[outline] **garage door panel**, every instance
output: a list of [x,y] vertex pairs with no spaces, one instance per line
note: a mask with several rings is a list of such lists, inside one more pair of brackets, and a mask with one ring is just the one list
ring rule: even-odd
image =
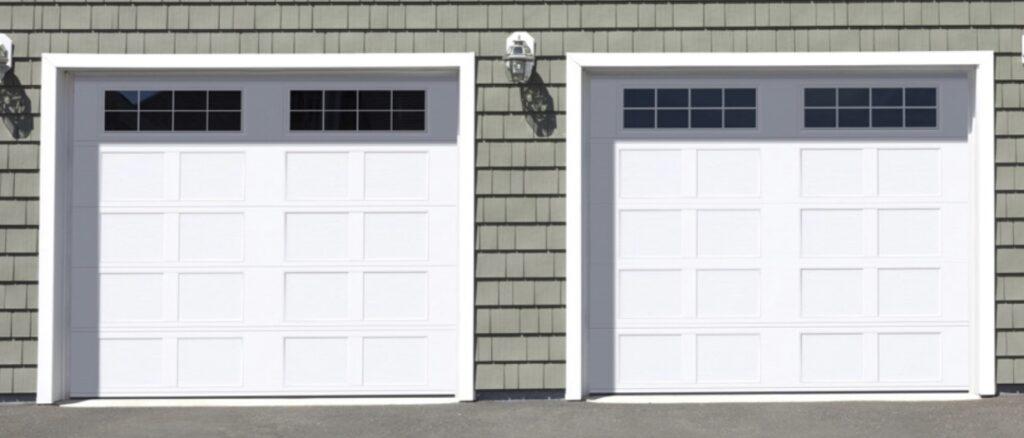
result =
[[168,396],[450,394],[455,390],[457,303],[458,150],[450,140],[386,140],[363,134],[359,143],[337,135],[331,143],[314,133],[281,141],[269,143],[231,134],[118,133],[99,142],[77,141],[72,149],[72,200],[71,383],[73,396]]
[[[947,180],[965,172],[945,158],[963,153],[958,144],[776,144],[642,143],[616,142],[617,196],[591,194],[589,281],[589,378],[594,392],[779,391],[929,389],[959,389],[967,381],[962,349],[966,341],[967,269],[969,205],[963,189]],[[616,257],[608,264],[604,225],[614,217]],[[904,354],[898,343],[922,340],[919,354]],[[923,369],[918,377],[907,370]],[[616,274],[609,284],[608,269]]]
[[[613,293],[610,284],[595,284],[590,289],[595,295],[606,290],[616,295],[614,303],[592,300],[590,327],[644,327],[679,324],[696,326],[726,322],[779,323],[799,321],[823,324],[871,321],[924,321],[941,320],[960,323],[966,322],[967,309],[961,292],[967,284],[967,265],[958,261],[930,264],[885,263],[870,265],[852,259],[845,262],[829,262],[796,270],[777,264],[767,265],[753,260],[744,265],[723,261],[713,264],[697,261],[622,264],[617,271],[618,279]],[[614,323],[609,319],[611,314],[617,315]]]
[[906,327],[894,326],[814,328],[764,327],[747,328],[687,328],[607,329],[593,330],[588,352],[588,379],[594,393],[670,392],[821,391],[920,389],[956,389],[966,383],[966,366],[959,366],[954,351],[966,338],[968,329],[961,327]]
[[97,334],[94,330],[73,332],[72,397],[119,396],[167,396],[198,395],[217,396],[237,394],[241,390],[253,395],[336,394],[340,392],[356,394],[430,394],[443,393],[454,384],[455,368],[449,359],[454,353],[454,337],[450,332],[438,329],[398,330],[267,330],[260,332],[228,331],[220,329],[169,332],[158,336],[135,332]]

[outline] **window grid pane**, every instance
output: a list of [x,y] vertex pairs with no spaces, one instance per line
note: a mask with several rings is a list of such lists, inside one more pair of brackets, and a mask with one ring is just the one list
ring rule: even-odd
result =
[[424,131],[426,127],[426,90],[292,90],[290,125],[290,131]]
[[104,92],[104,130],[110,132],[177,132],[188,131],[197,132],[208,131],[241,132],[241,90],[109,90]]
[[681,88],[649,88],[647,89],[623,89],[623,127],[630,129],[671,128],[756,128],[757,110],[756,88],[697,88],[693,89]]
[[804,88],[804,128],[937,128],[937,88],[918,87],[914,88],[882,87],[873,88]]

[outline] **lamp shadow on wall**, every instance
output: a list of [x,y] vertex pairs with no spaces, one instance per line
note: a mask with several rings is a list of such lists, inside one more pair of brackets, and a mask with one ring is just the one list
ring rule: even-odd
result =
[[528,81],[519,86],[521,103],[527,121],[535,136],[545,138],[551,136],[557,127],[557,120],[553,100],[542,77],[539,72],[535,72]]
[[34,129],[34,120],[32,114],[32,104],[21,83],[15,74],[11,71],[4,75],[0,83],[0,117],[5,128],[14,139],[22,139],[28,137]]

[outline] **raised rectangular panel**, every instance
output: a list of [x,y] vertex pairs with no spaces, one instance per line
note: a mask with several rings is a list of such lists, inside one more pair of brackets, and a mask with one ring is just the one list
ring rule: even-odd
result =
[[152,387],[162,385],[163,368],[164,364],[163,343],[162,339],[100,339],[98,344],[99,350],[99,386],[104,389],[117,388]]
[[857,149],[807,149],[801,151],[801,191],[804,196],[839,196],[858,195],[863,192],[863,186],[862,151]]
[[286,259],[291,260],[340,260],[348,257],[348,215],[343,213],[287,213],[286,218]]
[[342,320],[348,318],[348,276],[344,273],[291,273],[285,275],[285,319],[289,321],[332,320]]
[[748,334],[713,334],[713,335],[697,335],[697,382],[702,383],[730,383],[755,382],[760,379],[760,335]]
[[244,278],[242,273],[189,273],[179,275],[178,289],[178,316],[181,321],[238,321],[243,319],[244,287]]
[[861,210],[804,210],[801,214],[801,251],[804,256],[814,257],[825,256],[852,256],[861,255],[863,251],[863,214]]
[[878,269],[878,299],[879,313],[884,316],[938,316],[942,311],[941,295],[940,269]]
[[363,339],[363,380],[366,385],[398,385],[427,384],[428,352],[427,337],[368,337]]
[[204,213],[191,214],[180,214],[179,249],[179,256],[183,261],[202,260],[239,261],[243,259],[244,232],[244,215],[239,213],[220,214]]
[[760,312],[760,272],[756,270],[699,270],[696,275],[697,279],[696,293],[697,297],[697,317],[756,317]]
[[684,235],[682,211],[664,210],[662,211],[624,211],[620,212],[619,233],[619,250],[622,257],[633,258],[683,257],[683,233]]
[[187,338],[178,339],[178,386],[183,387],[215,387],[238,386],[242,385],[243,355],[243,343],[241,339]]
[[181,153],[180,158],[180,195],[182,200],[241,200],[245,198],[246,174],[245,153],[203,153]]
[[625,318],[641,318],[678,317],[684,315],[684,288],[681,270],[622,270],[619,274],[619,288],[618,293],[619,301],[619,316]]
[[348,342],[347,338],[285,338],[284,343],[284,385],[289,386],[338,386],[347,384],[348,362],[347,352]]
[[760,212],[752,210],[722,210],[718,211],[697,211],[697,251],[699,256],[719,257],[724,256],[758,256],[760,252]]
[[[100,192],[102,201],[162,200],[164,196],[164,153],[114,153],[106,152],[101,154],[100,173]],[[79,200],[79,202],[92,203],[96,200]]]
[[884,149],[878,151],[878,187],[880,195],[938,195],[941,190],[941,166],[940,151],[936,149]]
[[941,335],[937,333],[888,333],[878,335],[879,361],[879,380],[887,382],[937,381],[942,380],[942,366]]
[[[116,274],[100,274],[100,281],[99,308],[101,322],[159,321],[163,319],[163,275],[158,273],[136,274],[120,273]],[[89,309],[78,307],[76,311],[89,311]]]
[[941,236],[940,209],[883,209],[878,211],[878,246],[880,255],[893,256],[900,256],[911,255],[916,256],[939,255],[941,251]]
[[423,273],[369,272],[364,275],[364,291],[363,296],[364,318],[368,320],[421,320],[427,318],[428,298],[427,275]]
[[863,338],[862,334],[802,334],[801,339],[801,382],[856,382],[864,379],[864,364]]
[[428,219],[426,213],[366,213],[364,217],[364,252],[367,260],[424,260],[428,258]]
[[420,152],[380,152],[380,153],[365,153],[365,191],[367,199],[427,199],[429,191],[429,169],[428,154]]
[[344,199],[349,197],[348,179],[349,173],[349,153],[331,152],[316,153],[308,152],[294,152],[286,154],[286,187],[288,200],[321,200]]
[[684,170],[683,155],[680,150],[620,150],[619,155],[619,195],[624,198],[665,198],[687,196],[692,196],[694,192],[693,174]]
[[697,172],[698,178],[697,187],[699,196],[756,196],[760,191],[760,152],[755,150],[702,150],[697,152]]
[[806,269],[801,271],[801,315],[807,317],[840,316],[854,316],[863,314],[864,293],[863,282],[863,272],[859,269]]
[[158,261],[164,259],[164,214],[103,214],[101,218],[100,235],[100,262],[125,261]]
[[619,337],[618,365],[618,381],[627,384],[658,383],[678,383],[684,379],[683,346],[680,335],[624,335]]

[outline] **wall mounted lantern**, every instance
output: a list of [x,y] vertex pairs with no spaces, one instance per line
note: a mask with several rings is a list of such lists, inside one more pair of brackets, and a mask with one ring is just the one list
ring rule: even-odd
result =
[[503,58],[505,62],[506,70],[511,81],[518,84],[527,83],[532,76],[535,64],[535,41],[533,37],[527,33],[522,31],[510,34],[506,41],[506,50]]
[[5,34],[0,34],[0,78],[13,68],[13,51],[12,40]]

